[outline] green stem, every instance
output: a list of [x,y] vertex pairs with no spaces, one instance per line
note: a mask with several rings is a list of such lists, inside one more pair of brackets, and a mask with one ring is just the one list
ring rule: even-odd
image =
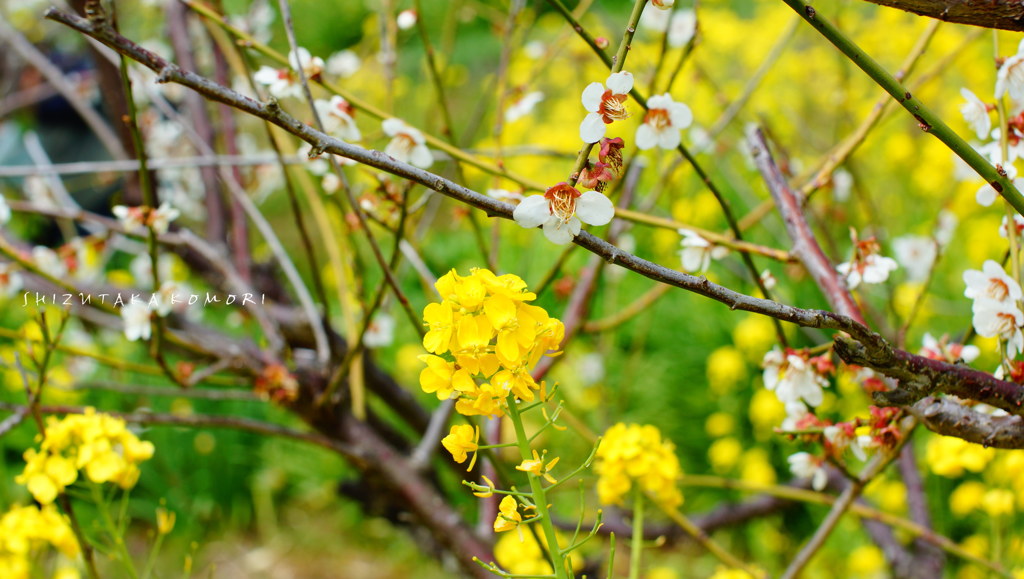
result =
[[803,0],[783,0],[890,95],[919,122],[921,129],[935,136],[982,177],[1020,213],[1024,215],[1024,198],[1009,180],[959,136],[937,115],[927,108],[894,77],[831,23],[819,15],[816,9]]
[[[543,530],[553,570],[557,579],[568,579],[566,567],[557,539],[555,528],[548,509],[547,496],[540,477],[527,472],[531,490],[532,496],[538,515],[539,523]],[[508,416],[513,425],[516,435],[517,443],[523,460],[532,460],[533,456],[523,422],[513,394],[509,394],[506,400],[508,408]]]
[[111,535],[118,557],[122,562],[129,576],[133,579],[138,579],[138,574],[124,540],[124,530],[117,525],[110,516],[109,505],[104,499],[100,484],[90,482],[89,485],[93,500],[96,505],[102,519],[103,524]]
[[629,579],[639,579],[640,575],[641,559],[643,543],[644,517],[644,493],[640,488],[638,483],[634,481],[633,495],[634,503],[631,544],[630,565]]

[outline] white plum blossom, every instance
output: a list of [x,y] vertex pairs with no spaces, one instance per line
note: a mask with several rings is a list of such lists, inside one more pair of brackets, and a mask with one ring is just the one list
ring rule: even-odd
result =
[[766,269],[761,272],[760,277],[761,282],[767,290],[771,290],[775,288],[777,284],[777,279],[770,270]]
[[581,230],[581,222],[597,226],[607,224],[614,217],[614,206],[606,196],[596,191],[581,192],[566,183],[560,183],[548,189],[544,195],[535,195],[527,197],[515,208],[513,218],[521,227],[532,228],[543,226],[544,235],[554,243],[562,245],[570,243]]
[[580,125],[580,138],[587,143],[595,143],[605,136],[606,125],[618,120],[628,118],[629,114],[625,107],[625,103],[633,86],[634,80],[633,75],[626,71],[610,74],[606,81],[607,88],[600,83],[594,82],[587,86],[583,91],[581,100],[584,107],[589,112]]
[[353,118],[354,109],[350,103],[340,96],[335,95],[328,101],[319,98],[313,102],[323,124],[325,132],[346,141],[357,141],[361,140],[361,134]]
[[302,97],[302,88],[299,77],[294,71],[301,69],[306,80],[311,81],[317,80],[323,72],[324,62],[321,58],[312,56],[308,50],[303,47],[299,47],[288,55],[291,68],[276,69],[268,66],[262,66],[253,76],[254,81],[267,87],[270,94],[276,98],[297,97]]
[[697,17],[695,11],[691,8],[684,8],[682,9],[677,9],[673,14],[668,27],[668,46],[676,48],[682,47],[689,43],[696,33],[697,27]]
[[[1015,213],[1013,217],[1015,226],[1014,229],[1017,237],[1020,238],[1022,233],[1024,230],[1024,216]],[[1004,239],[1008,239],[1008,217],[1003,215],[999,231],[999,235]]]
[[11,210],[4,197],[0,195],[0,225],[6,224],[10,220],[11,216]]
[[505,122],[510,123],[515,121],[531,113],[535,106],[544,99],[544,93],[538,91],[534,91],[524,95],[507,108],[504,116]]
[[844,168],[839,168],[833,171],[831,178],[833,198],[838,202],[844,202],[848,200],[852,191],[853,185],[853,177],[851,173]]
[[963,275],[964,282],[967,286],[964,293],[965,297],[976,300],[985,300],[1012,304],[1022,298],[1022,291],[1018,282],[1006,274],[1002,266],[992,260],[987,260],[983,265],[982,270],[966,270]]
[[399,118],[388,118],[383,121],[382,128],[386,135],[393,138],[385,148],[384,152],[399,161],[411,164],[417,167],[425,169],[431,166],[433,162],[433,157],[426,145],[424,136],[420,131],[408,125]]
[[53,278],[62,279],[68,275],[68,269],[66,263],[58,254],[48,247],[42,246],[35,246],[32,251],[32,261],[39,270]]
[[995,88],[995,96],[997,99],[1008,93],[1011,98],[1016,101],[1024,100],[1024,40],[1022,40],[1018,47],[1017,53],[1005,59],[997,74],[997,78]]
[[937,255],[937,243],[929,237],[912,235],[908,235],[897,238],[892,242],[896,261],[906,270],[908,282],[921,282],[926,280]]
[[788,457],[787,460],[790,466],[790,472],[795,476],[799,478],[811,479],[813,490],[820,491],[824,489],[828,481],[827,471],[823,468],[823,460],[819,457],[813,456],[806,452],[798,452]]
[[776,348],[765,354],[762,364],[764,369],[763,374],[764,385],[769,390],[774,391],[778,399],[785,404],[804,401],[811,406],[817,406],[821,404],[823,399],[823,388],[829,385],[827,381],[805,357],[791,351],[785,353]]
[[330,75],[345,78],[349,77],[355,74],[361,66],[361,60],[354,51],[346,49],[339,52],[335,53],[328,58],[323,69]]
[[408,30],[415,26],[418,20],[418,15],[415,10],[407,9],[399,13],[396,18],[397,27],[402,30]]
[[139,302],[133,302],[121,308],[121,316],[124,323],[124,332],[127,340],[134,341],[141,339],[146,340],[150,339],[151,335],[151,323],[150,321],[151,311],[147,304]]
[[[861,444],[860,437],[856,436],[849,424],[844,425],[831,425],[824,427],[822,432],[825,439],[832,447],[836,452],[841,453],[848,449],[861,461],[866,460],[867,456],[864,448]],[[865,437],[870,440],[870,436]]]
[[680,130],[689,127],[693,120],[692,112],[685,104],[675,102],[668,93],[650,97],[647,102],[648,109],[643,122],[638,128],[636,134],[636,144],[639,149],[644,150],[659,146],[663,149],[674,149],[680,144]]
[[118,219],[125,230],[130,233],[138,233],[148,226],[157,234],[163,234],[167,232],[171,221],[180,216],[180,211],[171,206],[168,202],[164,202],[155,210],[147,206],[128,207],[121,205],[114,206],[111,211]]
[[363,336],[363,345],[369,349],[379,348],[388,346],[394,341],[395,319],[386,313],[378,313],[372,320]]
[[675,0],[651,0],[651,4],[657,8],[664,10],[669,10],[674,6]]
[[958,219],[955,214],[951,211],[944,209],[939,212],[934,232],[934,238],[940,247],[946,247],[952,240],[958,223]]
[[[991,206],[1000,195],[991,184],[985,183],[976,191],[976,199],[977,203],[985,207]],[[1013,185],[1019,189],[1024,186],[1024,178],[1016,178],[1017,171],[1013,164],[1008,164],[1003,167],[1007,177],[1012,180]]]
[[991,118],[987,106],[972,92],[966,88],[961,88],[960,93],[966,101],[960,108],[961,113],[970,128],[975,131],[979,139],[985,139],[991,131]]
[[861,260],[842,263],[836,267],[837,271],[845,277],[849,289],[856,289],[861,283],[878,284],[886,281],[890,273],[900,267],[894,259],[874,254],[865,255]]
[[683,271],[690,273],[699,273],[707,269],[712,259],[722,259],[728,252],[728,248],[716,245],[705,239],[695,232],[687,229],[679,229],[678,232],[682,235],[680,257]]
[[15,268],[13,263],[0,263],[0,296],[11,297],[23,288],[23,281],[21,276]]
[[801,425],[808,417],[812,415],[806,404],[801,401],[793,401],[784,404],[786,416],[779,428],[783,431],[794,431],[799,429]]
[[521,202],[525,197],[519,192],[515,192],[503,189],[493,188],[495,189],[487,189],[485,193],[488,196],[498,200],[510,203],[514,202],[517,203]]
[[980,354],[980,350],[977,346],[960,344],[955,342],[948,342],[945,335],[941,341],[933,337],[930,333],[926,333],[923,337],[922,342],[922,347],[919,354],[930,359],[950,362],[954,363],[961,361],[968,364],[974,361]]
[[975,302],[973,309],[973,316],[972,323],[979,336],[986,337],[997,337],[1006,344],[1007,355],[1012,357],[1024,350],[1024,335],[1021,330],[1021,326],[1024,326],[1024,315],[1015,304],[986,299],[982,299]]

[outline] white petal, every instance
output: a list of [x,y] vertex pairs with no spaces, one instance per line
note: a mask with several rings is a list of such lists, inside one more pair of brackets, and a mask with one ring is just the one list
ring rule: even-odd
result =
[[606,81],[607,86],[614,94],[628,94],[631,90],[634,83],[634,79],[632,74],[626,71],[622,71],[620,72],[611,74]]
[[551,218],[550,205],[548,200],[542,195],[534,195],[525,198],[515,209],[513,215],[515,221],[521,226],[525,228],[532,228],[540,226],[546,222]]
[[693,117],[691,109],[686,105],[682,103],[672,103],[668,109],[672,126],[676,129],[682,130],[692,125]]
[[401,120],[396,118],[388,118],[383,121],[381,126],[386,135],[393,137],[404,130],[406,127],[405,123]]
[[410,163],[415,166],[425,169],[431,166],[433,162],[433,158],[428,148],[424,145],[421,144],[414,147],[411,152]]
[[601,101],[601,98],[605,91],[605,87],[600,83],[594,82],[587,86],[583,91],[581,100],[584,108],[590,112],[594,113],[598,112]]
[[582,194],[576,201],[576,208],[575,215],[582,221],[588,224],[596,226],[604,225],[611,221],[614,215],[614,206],[610,200],[600,192],[594,191],[589,191]]
[[567,224],[558,219],[550,219],[544,223],[543,230],[546,237],[555,244],[562,245],[570,243],[580,229],[580,221],[573,216]]
[[976,193],[976,201],[981,205],[987,207],[991,205],[996,199],[997,193],[991,185],[986,183],[986,184],[980,187]]
[[587,143],[597,143],[600,139],[604,137],[606,130],[606,126],[601,116],[596,113],[589,113],[580,124],[580,136],[583,141]]
[[636,146],[642,150],[647,150],[656,146],[658,142],[658,135],[650,125],[646,123],[642,123],[637,130],[635,138]]
[[667,127],[666,129],[661,131],[658,139],[658,143],[661,148],[667,150],[675,149],[680,143],[681,138],[679,130],[674,127]]

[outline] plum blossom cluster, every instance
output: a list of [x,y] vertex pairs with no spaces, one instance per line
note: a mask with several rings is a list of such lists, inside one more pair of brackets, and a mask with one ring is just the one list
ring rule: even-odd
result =
[[997,262],[988,259],[983,265],[982,270],[968,270],[964,272],[963,279],[966,285],[964,296],[972,299],[973,323],[975,331],[982,337],[996,337],[1005,345],[1007,358],[1012,358],[1024,350],[1024,336],[1021,329],[1024,324],[1024,313],[1020,308],[1022,296],[1021,288],[1017,281],[1007,274]]
[[50,505],[64,489],[79,479],[79,471],[83,471],[87,479],[95,483],[113,482],[124,489],[133,488],[140,474],[138,464],[154,456],[154,445],[147,441],[141,441],[129,430],[122,419],[96,412],[94,408],[86,408],[83,414],[67,416],[60,420],[50,416],[38,451],[32,447],[23,454],[27,465],[22,474],[15,479],[18,484],[24,484],[39,504]]
[[[80,552],[80,546],[73,532],[67,517],[59,512],[54,505],[50,504],[41,507],[33,505],[12,508],[0,517],[0,576],[10,579],[27,579],[34,576],[32,572],[36,565],[43,550],[48,546],[54,547],[66,558],[72,561],[76,559]],[[78,572],[74,567],[67,566],[59,568],[56,576],[65,577],[78,577]]]
[[531,402],[541,387],[529,373],[541,357],[557,350],[564,337],[564,327],[561,321],[551,317],[543,308],[529,304],[537,296],[527,290],[525,282],[517,276],[509,274],[499,276],[486,269],[472,269],[470,276],[460,276],[453,270],[439,279],[434,285],[443,301],[426,305],[424,319],[429,328],[422,343],[430,354],[419,357],[427,365],[420,374],[420,388],[442,400],[456,397],[456,411],[463,415],[503,416],[510,398]]
[[779,400],[787,406],[787,411],[798,406],[806,409],[806,405],[814,407],[822,403],[823,389],[829,385],[826,376],[834,372],[835,368],[828,355],[812,357],[808,350],[796,350],[788,347],[784,352],[776,347],[765,354],[762,363],[764,384],[767,389],[774,392]]
[[148,228],[152,229],[156,234],[162,234],[168,231],[170,223],[179,216],[180,212],[165,201],[156,209],[144,206],[130,207],[119,205],[113,207],[112,212],[118,219],[123,228],[130,233],[139,233]]
[[596,454],[595,470],[599,476],[597,487],[600,503],[610,505],[622,505],[635,484],[659,506],[672,510],[682,504],[683,498],[677,484],[683,473],[673,444],[664,438],[655,426],[619,423],[606,430]]
[[253,78],[256,83],[266,86],[269,93],[275,98],[302,97],[302,85],[297,71],[301,70],[306,80],[312,82],[319,79],[324,69],[325,63],[320,57],[314,57],[306,48],[299,47],[289,55],[290,68],[277,69],[267,66],[263,66],[254,74]]
[[[993,128],[991,112],[997,109],[995,102],[985,102],[965,87],[960,90],[964,100],[960,110],[969,127],[973,130],[982,143],[974,147],[1007,176],[1019,190],[1024,184],[1024,179],[1017,178],[1017,170],[1014,163],[1024,155],[1024,115],[1020,110],[1019,104],[1024,101],[1024,40],[1015,54],[1003,60],[998,72],[993,93],[994,101],[1001,100],[1008,95],[1015,105],[1011,107],[1016,113],[1005,120],[1005,126]],[[976,201],[983,206],[990,206],[996,199],[999,193],[988,183],[983,183],[976,192]]]

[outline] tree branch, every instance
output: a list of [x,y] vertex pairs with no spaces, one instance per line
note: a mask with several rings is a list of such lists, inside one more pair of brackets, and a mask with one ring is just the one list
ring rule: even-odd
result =
[[894,8],[943,21],[982,27],[1015,31],[1024,31],[1024,5],[1018,0],[867,0],[875,4]]

